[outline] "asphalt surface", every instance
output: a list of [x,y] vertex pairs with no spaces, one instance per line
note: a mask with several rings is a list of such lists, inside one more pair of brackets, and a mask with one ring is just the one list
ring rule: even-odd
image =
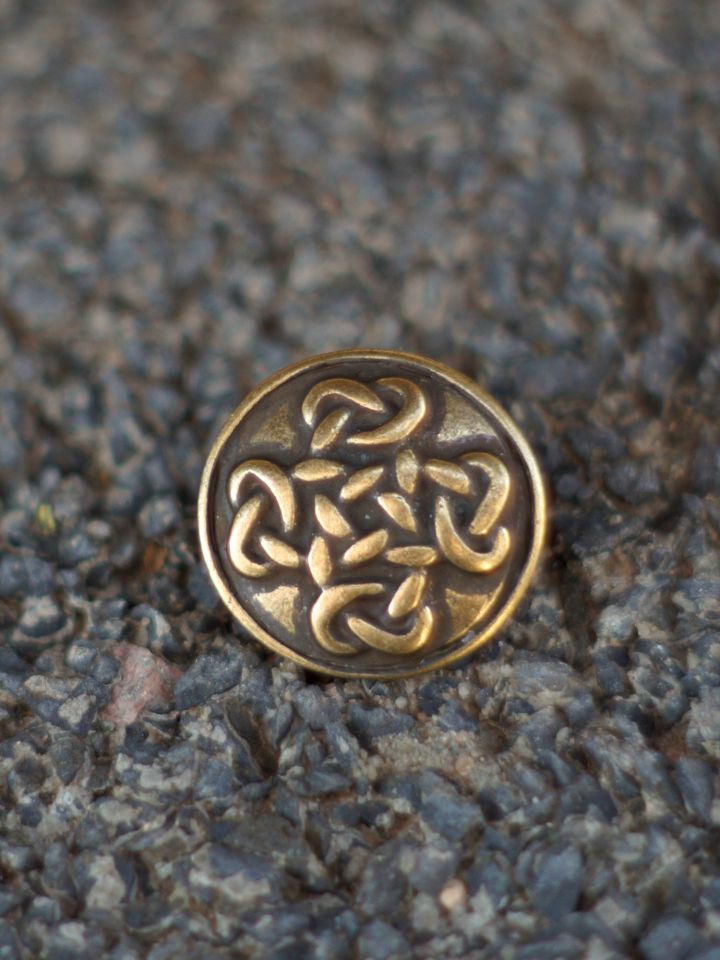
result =
[[[493,958],[504,960],[718,960],[720,956],[720,135],[720,11],[716,3],[679,0],[552,2],[170,2],[161,4],[0,0],[0,947],[0,960],[129,960]],[[474,377],[510,410],[537,450],[551,490],[551,538],[535,588],[513,625],[469,663],[423,678],[390,683],[325,681],[270,655],[230,620],[204,575],[196,539],[195,500],[203,461],[219,425],[253,384],[288,363],[323,349],[379,345],[430,354]]]

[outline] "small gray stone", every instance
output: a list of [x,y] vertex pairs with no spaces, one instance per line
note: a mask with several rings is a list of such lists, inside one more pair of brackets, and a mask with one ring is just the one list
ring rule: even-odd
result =
[[217,605],[219,601],[218,594],[209,577],[203,564],[197,564],[193,568],[188,579],[188,588],[197,603],[209,610],[213,610]]
[[179,525],[181,518],[181,512],[178,502],[174,497],[167,495],[157,495],[149,500],[142,509],[139,516],[140,527],[144,535],[148,537],[159,537],[171,531]]
[[420,810],[422,819],[437,833],[454,843],[460,842],[472,831],[482,825],[484,819],[479,803],[463,798],[448,788],[438,788],[433,790],[425,797]]
[[221,652],[205,654],[197,659],[176,683],[175,690],[175,701],[178,709],[183,710],[205,702],[212,696],[229,690],[237,684],[241,676],[243,663],[241,656],[235,651],[228,649]]
[[720,687],[701,687],[699,698],[692,703],[690,709],[690,719],[686,734],[686,739],[689,746],[694,749],[705,751],[715,758],[720,758]]
[[664,334],[659,336],[648,337],[643,349],[640,371],[641,382],[649,394],[661,401],[666,397],[673,387],[677,376],[681,370],[686,360],[688,352],[686,346],[679,337]]
[[319,688],[315,686],[300,687],[295,693],[293,700],[300,716],[315,730],[320,730],[338,719],[340,713],[338,704]]
[[[250,905],[266,898],[273,898],[280,895],[283,881],[280,873],[269,860],[260,854],[233,848],[221,843],[212,843],[195,857],[197,878],[191,882],[200,896],[223,897],[223,887],[227,889],[230,899],[237,902],[239,906]],[[233,884],[221,883],[233,879]]]
[[566,354],[552,356],[537,357],[524,363],[519,374],[523,381],[527,395],[546,401],[571,395],[575,397],[592,395],[598,378],[597,373],[580,358]]
[[81,766],[85,756],[85,750],[82,741],[72,736],[61,736],[50,746],[49,754],[59,778],[63,784],[69,784],[74,778]]
[[41,159],[51,174],[59,176],[73,176],[83,173],[88,169],[93,157],[92,142],[86,126],[63,119],[58,119],[47,125],[42,132],[39,145]]
[[80,639],[69,645],[65,655],[65,663],[72,670],[79,673],[85,674],[89,672],[98,654],[97,648],[88,640]]
[[12,925],[7,920],[0,920],[0,960],[17,960],[21,956],[19,942]]
[[139,931],[146,935],[157,935],[171,925],[171,914],[169,905],[163,897],[156,895],[151,895],[128,905],[125,911],[125,917],[128,928],[132,931]]
[[11,555],[5,555],[0,561],[0,598],[22,598],[26,596],[43,597],[53,590],[53,577],[52,568],[44,561],[36,557]]
[[[619,696],[625,691],[627,655],[623,647],[605,646],[598,646],[593,652],[593,662],[598,683],[603,693],[609,697]],[[624,623],[622,616],[615,607],[607,607],[603,614],[608,610],[613,610],[613,616],[605,618],[603,626],[603,637],[611,636],[615,637],[619,634],[628,637],[632,634],[634,623]],[[596,628],[599,635],[601,630],[599,622]]]
[[61,538],[58,545],[58,559],[61,564],[69,566],[75,566],[97,555],[98,549],[91,539],[84,532],[75,532],[69,536]]
[[21,693],[23,682],[30,672],[29,666],[13,649],[0,647],[0,688],[18,697]]
[[423,712],[428,716],[433,716],[441,709],[449,692],[453,687],[452,681],[446,677],[436,677],[425,682],[420,688],[417,693],[418,705]]
[[408,873],[409,883],[413,889],[433,895],[437,894],[443,886],[447,882],[457,874],[460,862],[460,855],[458,851],[445,847],[440,847],[428,844],[417,851],[417,855]]
[[65,622],[65,614],[50,596],[46,596],[40,597],[28,597],[23,605],[23,610],[20,618],[19,625],[23,633],[30,637],[37,638],[45,637],[56,632],[62,628]]
[[617,464],[608,470],[606,477],[606,482],[609,490],[614,494],[631,505],[640,505],[661,495],[662,487],[657,471],[648,463],[640,463],[636,461],[627,460]]
[[158,610],[149,604],[140,604],[132,609],[131,617],[142,625],[147,635],[147,645],[155,653],[165,655],[179,653],[181,649],[176,641],[168,619]]
[[17,905],[18,901],[17,897],[13,892],[4,891],[0,893],[0,917],[4,916],[10,910]]
[[693,481],[695,490],[702,495],[710,493],[720,494],[720,446],[716,443],[700,443],[696,449],[693,462]]
[[120,670],[120,662],[113,656],[107,653],[100,653],[92,667],[92,677],[99,683],[107,685],[111,683],[117,676]]
[[679,757],[675,767],[675,779],[680,789],[685,806],[693,814],[702,822],[708,825],[712,822],[712,807],[714,792],[714,772],[710,764],[698,758],[688,757]]
[[225,764],[215,758],[207,758],[203,764],[197,776],[194,788],[195,796],[200,799],[204,799],[212,797],[228,797],[234,789],[234,778],[232,770]]
[[351,781],[345,772],[331,762],[310,771],[304,776],[290,783],[292,788],[299,796],[308,797],[308,798],[326,796],[346,791],[351,785]]
[[554,919],[561,917],[576,908],[581,894],[583,874],[583,861],[578,851],[571,847],[567,847],[554,850],[543,855],[538,863],[532,887],[533,900],[540,914]]
[[290,703],[282,703],[278,707],[272,714],[269,723],[269,734],[273,746],[278,747],[290,730],[294,716],[293,709]]
[[55,723],[78,735],[83,735],[87,733],[98,709],[98,704],[96,699],[91,693],[84,689],[80,689],[78,693],[68,698],[57,710]]
[[59,903],[47,897],[40,896],[34,898],[31,906],[26,915],[28,920],[39,919],[49,926],[57,925],[63,917]]
[[358,945],[362,956],[368,960],[402,960],[410,955],[410,945],[403,935],[392,926],[378,919],[373,921],[364,928],[359,938]]
[[565,933],[561,933],[556,936],[549,935],[545,936],[534,936],[531,942],[519,947],[513,956],[518,960],[573,960],[582,955],[584,944],[582,940]]
[[695,956],[701,947],[703,940],[698,931],[683,916],[668,916],[657,920],[639,942],[639,951],[644,960],[683,960],[691,956]]
[[353,701],[348,707],[348,727],[364,747],[370,748],[376,739],[409,730],[413,725],[413,719],[406,714],[392,712],[380,707],[370,707]]
[[475,895],[481,887],[486,891],[496,909],[501,908],[506,905],[513,890],[514,885],[511,865],[499,854],[489,854],[486,848],[482,848],[468,872],[467,880],[470,894]]
[[356,898],[357,907],[368,917],[391,917],[400,910],[407,890],[407,879],[398,864],[400,849],[391,843],[372,853],[365,865]]

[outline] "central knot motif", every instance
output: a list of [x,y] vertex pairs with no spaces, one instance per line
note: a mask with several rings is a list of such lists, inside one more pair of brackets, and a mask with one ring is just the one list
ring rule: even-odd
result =
[[303,576],[312,584],[316,595],[308,610],[309,624],[316,642],[329,653],[353,656],[366,647],[394,655],[416,654],[432,641],[438,616],[428,599],[431,568],[447,563],[476,576],[493,573],[506,561],[512,544],[508,528],[500,523],[510,495],[511,475],[501,459],[489,451],[471,450],[452,460],[418,456],[416,440],[426,423],[430,404],[422,388],[410,379],[392,376],[367,383],[347,378],[329,378],[312,385],[302,400],[301,411],[306,437],[304,458],[287,468],[267,459],[249,459],[234,467],[228,478],[226,492],[234,513],[226,544],[229,561],[242,576],[260,580],[284,571]]

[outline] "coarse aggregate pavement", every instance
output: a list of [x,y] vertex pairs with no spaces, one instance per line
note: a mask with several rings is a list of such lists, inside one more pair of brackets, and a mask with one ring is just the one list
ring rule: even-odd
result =
[[[170,1],[164,4],[0,1],[0,960],[394,960],[611,960],[720,960],[720,207],[720,8],[702,0],[417,0]],[[268,653],[229,618],[203,571],[196,537],[195,500],[202,466],[218,427],[250,388],[279,367],[313,353],[357,346],[389,347],[432,355],[478,380],[512,413],[537,451],[551,494],[551,532],[545,559],[527,603],[499,638],[458,668],[397,682],[327,681]]]

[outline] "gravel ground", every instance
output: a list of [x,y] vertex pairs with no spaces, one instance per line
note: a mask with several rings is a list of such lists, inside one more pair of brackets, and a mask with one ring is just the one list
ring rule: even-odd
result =
[[[0,796],[0,960],[155,960],[417,958],[716,960],[720,957],[720,299],[720,9],[712,0],[496,0],[485,2],[171,0],[162,4],[0,0]],[[269,655],[228,618],[199,564],[194,507],[200,468],[218,426],[251,385],[288,362],[321,349],[383,345],[431,354],[474,376],[511,410],[535,445],[552,489],[552,538],[532,598],[501,638],[460,668],[397,683],[327,682]]]

